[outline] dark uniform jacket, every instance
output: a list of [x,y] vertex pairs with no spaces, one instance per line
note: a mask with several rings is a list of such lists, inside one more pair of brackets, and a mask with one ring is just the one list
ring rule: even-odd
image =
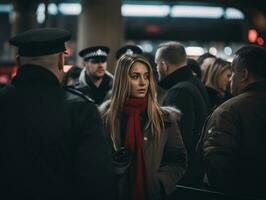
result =
[[[147,117],[144,113],[140,117],[143,136],[143,152],[144,160],[147,172],[148,183],[150,183],[149,192],[149,199],[153,200],[157,200],[161,199],[162,194],[159,193],[161,192],[165,193],[162,195],[168,195],[175,191],[176,187],[176,183],[182,178],[186,170],[187,166],[187,154],[177,122],[180,118],[180,112],[173,108],[169,107],[161,107],[162,111],[164,115],[164,124],[165,128],[160,136],[160,140],[153,135],[150,129],[145,129],[147,124]],[[120,125],[121,124],[120,130],[120,134],[121,144],[117,146],[123,146],[123,142],[125,138],[125,134],[124,131],[126,127],[127,123],[126,115],[125,117],[121,117]],[[109,105],[110,101],[106,101],[101,107],[101,113],[105,113]],[[110,132],[106,129],[107,133]]]
[[84,96],[74,91],[67,91],[61,88],[57,78],[48,70],[40,66],[32,65],[24,65],[19,68],[18,72],[11,85],[0,90],[0,199],[105,199],[112,199],[113,195],[113,175],[110,163],[110,158],[106,149],[106,140],[103,130],[103,126],[96,107],[93,103]]
[[205,131],[205,136],[203,146],[204,160],[205,168],[211,189],[232,193],[253,195],[266,197],[266,186],[265,182],[266,178],[266,97],[266,81],[261,81],[250,85],[243,90],[241,94],[231,99],[224,103],[215,110],[207,124]]
[[159,85],[167,91],[163,101],[163,105],[168,106],[173,106],[178,108],[183,114],[181,118],[180,125],[181,133],[186,147],[188,152],[188,164],[189,164],[187,173],[184,178],[181,182],[181,184],[192,186],[197,186],[197,180],[193,177],[192,172],[196,170],[191,168],[193,167],[197,168],[193,162],[195,154],[196,145],[200,136],[201,130],[208,113],[208,107],[204,99],[204,98],[194,80],[196,77],[193,76],[190,68],[186,66],[179,69],[169,75],[161,81],[160,80]]
[[86,69],[84,68],[81,73],[79,79],[79,83],[75,88],[81,92],[85,95],[89,97],[93,100],[94,100],[95,104],[99,105],[101,104],[110,97],[111,89],[112,89],[113,77],[109,72],[106,72],[101,83],[99,87],[96,87],[89,77],[86,73]]

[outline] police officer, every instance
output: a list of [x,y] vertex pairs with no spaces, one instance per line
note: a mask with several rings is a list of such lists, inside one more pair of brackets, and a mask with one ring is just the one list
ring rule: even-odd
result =
[[1,112],[0,119],[0,199],[82,199],[113,199],[113,176],[111,170],[107,147],[102,125],[96,106],[87,98],[74,90],[65,90],[60,85],[63,75],[65,43],[72,35],[64,30],[54,28],[32,29],[20,34],[10,40],[10,44],[18,47],[18,59],[19,68],[16,76],[10,85],[1,90],[0,97],[0,108]]
[[96,104],[99,105],[108,98],[112,87],[113,77],[107,70],[106,72],[107,66],[107,57],[110,50],[107,46],[95,46],[93,47],[85,48],[79,52],[79,56],[83,57],[83,64],[84,68],[81,73],[79,79],[79,85],[75,88],[92,99],[93,99]]
[[142,48],[136,45],[126,45],[124,46],[123,46],[117,50],[115,56],[117,61],[121,56],[123,56],[124,54],[131,55],[135,54],[142,55],[143,53],[143,52]]

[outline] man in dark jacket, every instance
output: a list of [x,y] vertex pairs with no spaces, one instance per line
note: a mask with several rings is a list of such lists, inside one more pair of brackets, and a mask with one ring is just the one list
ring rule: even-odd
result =
[[234,97],[218,107],[214,112],[208,122],[204,132],[205,136],[203,144],[203,154],[206,173],[206,177],[211,188],[212,189],[230,193],[262,197],[266,198],[266,188],[265,184],[266,176],[266,130],[265,132],[266,117],[265,113],[266,109],[266,49],[261,47],[253,46],[246,46],[237,51],[232,65],[233,69],[233,73],[231,79],[231,91]]
[[0,91],[0,108],[1,112],[0,119],[0,199],[108,199],[113,198],[113,175],[102,125],[96,106],[87,98],[75,90],[64,90],[60,85],[63,76],[64,56],[65,47],[64,42],[70,39],[70,33],[61,29],[49,28],[32,30],[22,33],[11,39],[10,43],[18,47],[18,57],[19,69],[11,84]]
[[193,76],[191,69],[187,65],[187,57],[184,46],[177,42],[166,42],[168,43],[161,44],[158,49],[155,56],[155,63],[157,64],[157,68],[159,72],[159,86],[166,90],[166,93],[162,99],[162,104],[168,106],[174,106],[181,110],[183,114],[180,123],[180,127],[183,139],[188,152],[188,170],[183,180],[178,184],[197,187],[199,183],[197,181],[198,177],[196,164],[194,163],[195,159],[195,148],[199,138],[204,121],[206,119],[208,111],[208,107],[201,92],[202,90],[207,94],[203,85],[197,77]]
[[79,84],[75,88],[92,99],[98,105],[102,104],[106,100],[110,97],[113,79],[113,77],[107,70],[107,57],[109,52],[109,48],[105,46],[95,46],[87,48],[80,51],[79,54],[83,59],[83,64],[84,68],[81,72],[79,79]]

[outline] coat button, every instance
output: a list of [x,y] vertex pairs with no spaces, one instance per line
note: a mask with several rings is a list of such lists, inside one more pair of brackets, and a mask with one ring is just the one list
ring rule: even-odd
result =
[[146,137],[144,137],[144,141],[147,141],[149,139]]

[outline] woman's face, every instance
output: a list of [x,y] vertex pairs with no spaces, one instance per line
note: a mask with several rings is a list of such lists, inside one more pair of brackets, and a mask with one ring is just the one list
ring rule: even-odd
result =
[[218,79],[218,85],[219,89],[223,92],[226,91],[227,87],[228,87],[230,78],[232,74],[232,71],[230,69],[226,69],[226,70],[222,72]]
[[130,92],[131,97],[141,98],[146,97],[149,86],[149,76],[150,74],[146,65],[140,62],[137,62],[132,65],[132,66],[129,73],[129,82],[131,90],[131,94]]

